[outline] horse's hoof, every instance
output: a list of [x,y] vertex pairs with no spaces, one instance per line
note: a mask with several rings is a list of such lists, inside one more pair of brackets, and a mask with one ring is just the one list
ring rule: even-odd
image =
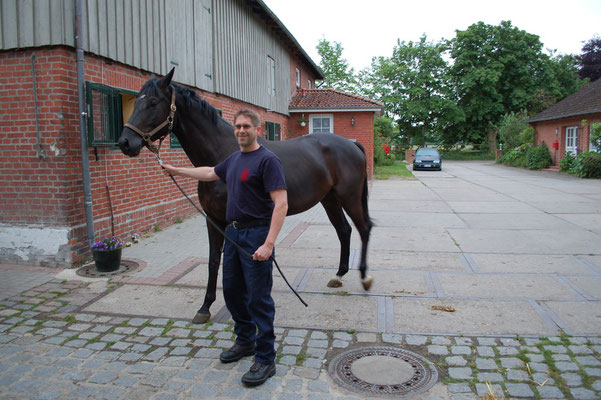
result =
[[208,322],[211,316],[211,314],[210,313],[204,314],[199,312],[198,311],[192,321],[193,324],[202,324]]
[[373,283],[373,277],[372,277],[368,275],[363,279],[361,280],[364,290],[368,291],[371,287]]
[[333,288],[341,287],[342,285],[342,281],[340,277],[337,276],[333,278],[328,282],[327,286]]

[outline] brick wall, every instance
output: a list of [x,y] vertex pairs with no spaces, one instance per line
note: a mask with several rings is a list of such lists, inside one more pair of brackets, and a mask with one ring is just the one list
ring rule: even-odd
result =
[[[365,147],[368,164],[368,178],[371,179],[373,174],[374,135],[374,112],[337,112],[332,113],[334,126],[333,127],[334,132],[339,135],[349,139],[355,139]],[[309,122],[303,127],[299,124],[298,119],[304,115],[304,118],[308,120],[311,113],[291,113],[288,128],[288,138],[298,137],[304,135],[309,134]],[[355,118],[355,126],[351,125],[351,118]]]
[[[0,260],[38,265],[59,266],[77,265],[89,257],[84,209],[82,167],[80,151],[76,59],[74,50],[66,47],[51,47],[38,49],[0,52],[0,163],[3,173],[0,177],[0,223],[7,227],[67,227],[68,239],[55,255],[16,256],[10,249],[0,249]],[[114,147],[88,147],[95,233],[97,239],[111,234],[111,218],[114,222],[115,234],[126,239],[136,234],[173,224],[176,218],[195,215],[196,211],[182,196],[172,182],[161,174],[157,162],[149,151],[143,150],[137,158],[129,158]],[[85,60],[85,80],[120,88],[138,91],[151,74],[86,53]],[[201,96],[223,112],[223,117],[231,123],[236,109],[250,107],[261,114],[262,121],[280,122],[283,138],[287,136],[287,117],[220,95],[198,91]],[[33,53],[37,86],[39,125],[42,147],[48,156],[44,159],[38,158],[31,58]],[[162,158],[168,163],[185,166],[190,164],[183,150],[178,148],[170,149],[166,139],[161,150]],[[195,200],[196,183],[191,180],[179,180],[183,188]],[[109,206],[109,194],[112,212]]]
[[[535,142],[537,145],[544,141],[547,145],[552,155],[554,165],[558,165],[565,152],[566,136],[566,127],[578,126],[578,153],[589,151],[589,124],[593,122],[601,122],[601,114],[590,114],[576,117],[547,121],[537,122],[532,125],[536,131],[536,135]],[[559,143],[559,147],[557,150],[553,149],[553,144],[556,139]],[[581,126],[582,120],[587,120],[587,126]],[[556,128],[558,133],[556,135]]]

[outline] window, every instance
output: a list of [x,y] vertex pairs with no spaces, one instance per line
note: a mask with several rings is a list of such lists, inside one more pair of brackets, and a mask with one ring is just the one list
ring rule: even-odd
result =
[[[180,143],[174,133],[171,133],[169,138],[169,142],[170,148],[180,148],[182,147]],[[221,117],[222,117],[222,110],[218,109],[216,109],[217,114]]]
[[134,103],[137,96],[136,92],[112,87],[94,82],[86,82],[86,99],[88,110],[88,146],[115,146],[121,134],[124,124],[130,117],[133,112]]
[[575,155],[577,154],[578,136],[578,128],[577,126],[573,126],[571,127],[567,127],[566,130],[566,134],[565,151],[570,152]]
[[311,115],[309,120],[310,124],[309,129],[309,133],[333,133],[333,115]]
[[299,88],[300,88],[301,84],[301,72],[299,68],[296,68],[296,87]]
[[281,139],[281,130],[280,125],[281,124],[267,121],[265,123],[265,137],[267,140],[274,141],[280,141]]
[[275,81],[276,83],[276,75],[275,60],[269,56],[268,57],[269,80],[268,87],[268,94],[271,96],[275,96],[276,92]]
[[312,81],[310,80],[308,80],[308,89],[312,89]]

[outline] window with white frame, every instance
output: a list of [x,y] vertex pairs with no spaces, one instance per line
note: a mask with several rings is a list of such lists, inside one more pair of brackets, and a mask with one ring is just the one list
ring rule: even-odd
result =
[[308,80],[308,89],[312,89],[312,81],[310,80]]
[[300,88],[301,84],[301,72],[299,68],[296,68],[296,87],[299,88]]
[[309,129],[309,133],[333,133],[333,115],[329,114],[319,114],[317,115],[310,115],[309,124],[310,122]]
[[268,94],[271,96],[275,96],[276,92],[276,68],[275,61],[272,57],[268,56],[269,81],[268,84]]

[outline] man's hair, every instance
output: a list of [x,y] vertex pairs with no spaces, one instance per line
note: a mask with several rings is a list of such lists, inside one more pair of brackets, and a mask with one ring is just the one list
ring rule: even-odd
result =
[[251,119],[252,124],[256,127],[259,126],[260,122],[260,116],[254,110],[248,109],[242,109],[238,111],[237,111],[234,116],[234,123],[240,115],[243,115]]

